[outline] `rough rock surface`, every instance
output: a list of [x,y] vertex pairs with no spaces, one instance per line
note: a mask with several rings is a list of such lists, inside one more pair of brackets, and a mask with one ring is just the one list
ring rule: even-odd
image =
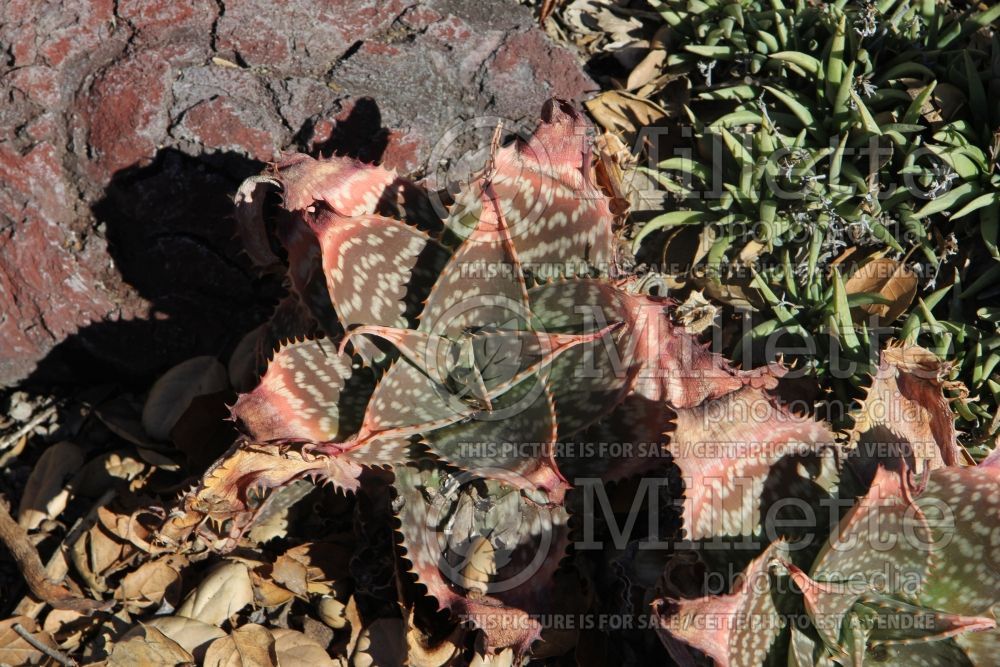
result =
[[531,13],[510,0],[8,0],[0,20],[0,387],[33,375],[33,380],[75,380],[77,371],[143,375],[195,353],[221,353],[264,316],[279,287],[254,275],[233,239],[230,198],[240,180],[283,151],[345,152],[419,176],[472,140],[447,134],[459,121],[532,118],[548,96],[579,97],[593,87],[571,55],[552,45],[536,27]]

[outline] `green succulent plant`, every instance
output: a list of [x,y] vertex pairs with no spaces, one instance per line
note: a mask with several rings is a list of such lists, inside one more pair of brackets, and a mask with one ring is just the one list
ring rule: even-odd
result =
[[[978,402],[955,404],[959,416],[974,433],[969,444],[978,455],[997,427],[992,421],[1000,394],[994,371],[1000,361],[1000,339],[989,309],[1000,267],[997,243],[1000,220],[1000,56],[1000,7],[960,12],[938,2],[794,2],[659,0],[652,3],[669,27],[666,38],[668,80],[683,76],[691,80],[690,100],[682,107],[693,130],[689,146],[646,170],[673,196],[673,209],[650,219],[633,238],[633,249],[655,265],[664,237],[690,227],[701,230],[698,283],[710,294],[727,301],[727,289],[734,286],[751,295],[760,312],[744,344],[782,333],[792,348],[809,339],[817,348],[807,361],[841,401],[851,400],[874,367],[879,345],[871,345],[872,329],[933,348],[943,358],[955,359],[954,378],[961,378]],[[895,267],[908,284],[894,293],[864,288],[849,278],[874,259]],[[831,356],[854,363],[853,372],[833,373]],[[883,318],[869,316],[881,307]],[[916,307],[904,314],[914,296]]]

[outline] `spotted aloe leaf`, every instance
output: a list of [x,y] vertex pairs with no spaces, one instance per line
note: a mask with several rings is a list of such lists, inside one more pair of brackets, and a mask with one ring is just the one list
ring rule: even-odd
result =
[[373,375],[356,364],[349,356],[338,353],[335,347],[325,340],[310,340],[288,344],[276,352],[258,386],[252,391],[239,397],[233,408],[233,416],[252,440],[258,442],[293,440],[320,442],[342,439],[357,429],[357,420],[374,383]]
[[787,589],[788,576],[781,565],[788,556],[788,544],[778,540],[751,563],[737,580],[729,594],[687,599],[661,598],[653,603],[656,630],[679,664],[691,663],[680,642],[693,646],[713,659],[718,667],[751,667],[764,664],[769,654],[787,634],[787,627],[783,624],[781,612],[776,604],[780,592]]
[[993,544],[1000,515],[999,477],[995,468],[943,468],[932,471],[924,489],[911,489],[907,472],[879,468],[869,493],[847,514],[807,575],[793,566],[792,575],[803,594],[812,625],[794,632],[790,659],[797,665],[823,664],[834,660],[843,664],[859,664],[866,659],[879,664],[990,665],[1000,647],[1000,632],[996,627],[996,609],[1000,601],[1000,567]]
[[794,498],[813,506],[832,495],[838,479],[838,450],[831,432],[820,423],[794,415],[779,405],[759,383],[773,384],[774,378],[759,375],[745,378],[746,386],[694,407],[679,409],[669,449],[685,483],[684,524],[688,539],[697,541],[726,536],[746,536],[758,534],[764,517],[770,524],[778,515],[774,503],[782,498]]
[[[492,183],[498,204],[509,223],[512,238],[525,269],[543,277],[616,274],[619,257],[613,227],[616,220],[611,211],[609,198],[600,190],[594,179],[591,125],[570,103],[552,99],[543,107],[540,126],[528,141],[520,139],[496,152],[492,160]],[[447,224],[459,236],[466,237],[484,210],[484,203],[473,186],[458,197]]]

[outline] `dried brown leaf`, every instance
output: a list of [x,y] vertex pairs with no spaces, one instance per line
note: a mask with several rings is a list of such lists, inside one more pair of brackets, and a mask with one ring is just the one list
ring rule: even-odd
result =
[[177,615],[198,620],[213,625],[219,625],[241,609],[254,601],[254,595],[247,567],[241,563],[226,561],[210,572],[196,589],[189,594],[177,610]]
[[234,630],[231,635],[214,641],[208,648],[205,655],[204,667],[277,667],[278,663],[275,647],[275,638],[268,629],[256,624],[246,624]]
[[195,665],[193,656],[176,642],[170,639],[155,627],[141,625],[136,629],[129,631],[122,640],[115,643],[107,663],[108,667],[133,667],[137,665],[154,665],[158,667],[168,667],[178,665]]
[[206,650],[211,642],[226,636],[225,632],[219,628],[197,620],[179,616],[157,616],[145,624],[157,629],[182,647],[200,662],[204,660]]
[[166,596],[176,603],[182,578],[180,572],[187,564],[187,558],[180,555],[169,555],[144,563],[138,568],[128,573],[123,580],[119,597],[123,597],[130,608],[138,609],[160,604]]
[[81,448],[72,442],[64,441],[48,447],[42,454],[29,476],[20,504],[18,514],[18,523],[27,530],[32,530],[38,527],[44,520],[56,517],[65,509],[70,493],[65,484],[66,479],[80,468],[84,460]]
[[402,618],[386,618],[364,619],[353,595],[346,605],[346,615],[351,628],[351,637],[347,646],[347,653],[349,657],[349,664],[353,667],[387,667],[405,664],[407,653],[406,626]]
[[655,48],[650,50],[647,54],[636,66],[630,73],[625,86],[626,89],[632,91],[637,89],[655,79],[661,72],[667,56],[666,50],[659,48]]
[[109,452],[89,460],[74,478],[71,483],[74,494],[90,498],[97,498],[117,483],[133,480],[146,469],[146,465],[127,451],[121,450]]
[[142,425],[151,438],[162,441],[168,440],[172,429],[195,397],[228,389],[228,375],[226,369],[216,358],[209,356],[191,358],[174,367],[157,380],[151,389],[142,412]]
[[893,322],[908,309],[917,292],[917,276],[901,262],[887,258],[879,258],[868,262],[856,269],[844,285],[847,295],[864,294],[872,294],[890,300],[888,304],[876,303],[864,304],[852,309],[852,315],[856,321],[865,319],[870,315],[876,316],[881,323],[886,324]]
[[309,665],[313,667],[336,667],[338,663],[333,660],[322,646],[301,632],[282,628],[271,630],[275,640],[275,649],[279,667],[295,667],[301,665]]
[[587,108],[599,124],[607,130],[625,135],[628,139],[627,143],[631,144],[638,130],[643,127],[656,124],[666,118],[667,111],[653,102],[622,91],[608,91],[586,102]]
[[316,604],[316,608],[317,614],[324,623],[331,628],[336,629],[342,629],[347,626],[346,606],[343,602],[332,596],[322,596]]
[[286,555],[282,555],[277,558],[271,569],[271,576],[276,583],[303,598],[308,595],[307,584],[307,570],[305,565],[299,561]]
[[15,624],[20,624],[38,640],[53,648],[57,648],[56,644],[47,632],[38,632],[37,624],[32,618],[25,616],[16,616],[0,621],[0,664],[13,665],[19,665],[38,664],[44,657],[43,653],[24,640],[13,628]]

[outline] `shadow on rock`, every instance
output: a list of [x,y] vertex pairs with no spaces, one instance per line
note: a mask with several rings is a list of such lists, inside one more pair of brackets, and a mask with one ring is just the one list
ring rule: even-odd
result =
[[[196,355],[216,355],[223,361],[245,334],[266,320],[285,291],[278,277],[258,273],[246,256],[235,230],[232,198],[242,180],[261,171],[266,165],[234,152],[217,152],[193,157],[174,148],[160,149],[151,165],[118,171],[92,210],[98,229],[107,239],[111,263],[131,290],[123,290],[118,313],[143,313],[141,317],[118,316],[87,325],[60,343],[43,359],[22,386],[84,385],[118,381],[140,387],[174,364]],[[345,155],[371,162],[381,159],[390,135],[381,125],[381,114],[374,101],[356,104],[350,115],[339,123],[330,139],[315,147],[314,154]]]

